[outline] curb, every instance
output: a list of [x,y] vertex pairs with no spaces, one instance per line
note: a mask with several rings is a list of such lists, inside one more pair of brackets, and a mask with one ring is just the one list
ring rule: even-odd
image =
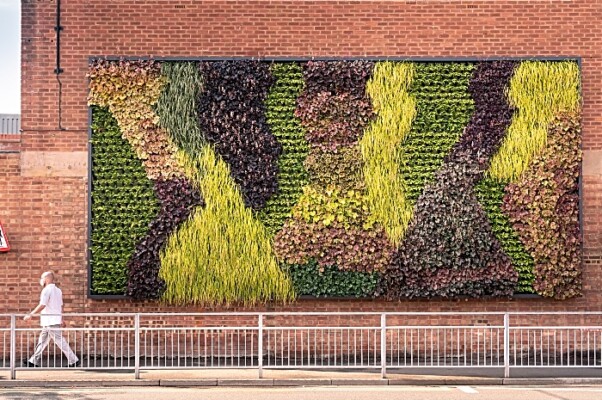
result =
[[602,378],[466,378],[452,378],[446,377],[442,379],[321,379],[317,378],[311,379],[191,379],[107,380],[52,380],[48,381],[32,380],[0,380],[0,388],[36,387],[40,388],[51,387],[137,387],[154,386],[177,387],[287,387],[324,386],[385,386],[389,385],[426,386],[523,386],[593,385],[602,385]]

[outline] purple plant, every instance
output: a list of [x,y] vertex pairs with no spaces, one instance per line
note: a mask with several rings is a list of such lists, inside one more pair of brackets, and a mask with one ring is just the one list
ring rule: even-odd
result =
[[198,103],[198,112],[201,130],[208,141],[214,145],[217,152],[230,167],[233,179],[240,186],[246,205],[256,210],[262,209],[269,198],[278,191],[278,159],[282,151],[282,147],[270,131],[266,119],[266,108],[264,103],[274,79],[269,68],[269,64],[256,61],[241,60],[239,61],[201,62],[200,69],[204,85]]

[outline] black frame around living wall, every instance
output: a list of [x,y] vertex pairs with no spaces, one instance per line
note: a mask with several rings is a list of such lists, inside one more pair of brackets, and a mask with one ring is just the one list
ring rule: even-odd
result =
[[[188,62],[250,60],[266,62],[296,62],[321,61],[354,61],[358,60],[379,62],[380,61],[403,61],[421,63],[477,62],[488,61],[572,61],[577,62],[582,83],[582,56],[560,56],[550,57],[544,56],[522,57],[413,57],[387,56],[345,57],[263,57],[243,56],[223,57],[217,56],[195,57],[124,56],[109,55],[111,56],[88,56],[88,65],[98,60],[117,61],[123,60],[128,61]],[[87,221],[86,259],[87,281],[87,298],[94,300],[120,300],[131,299],[125,295],[96,295],[92,293],[91,243],[92,221],[92,141],[92,109],[88,105],[88,148]],[[581,161],[578,182],[579,204],[579,222],[581,241],[581,253],[583,254],[584,247],[583,238],[583,165]],[[375,299],[367,298],[345,297],[320,297],[321,300],[341,300],[372,301]],[[517,299],[545,299],[541,295],[533,294],[514,294],[512,298]],[[317,299],[313,296],[298,296],[297,301],[307,299]],[[581,83],[579,87],[581,100],[583,103],[583,89]],[[425,301],[425,299],[408,299],[405,301]],[[581,141],[580,150],[583,151]]]

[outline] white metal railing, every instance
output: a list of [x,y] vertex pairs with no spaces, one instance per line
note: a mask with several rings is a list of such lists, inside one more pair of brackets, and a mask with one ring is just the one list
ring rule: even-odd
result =
[[0,114],[0,134],[20,134],[20,114]]
[[[78,367],[70,366],[61,351],[51,342],[44,352],[39,369],[132,370],[138,379],[142,370],[235,368],[256,369],[262,378],[264,369],[323,369],[376,370],[385,378],[388,369],[477,368],[500,368],[508,378],[511,368],[601,367],[602,363],[602,312],[548,313],[491,312],[487,313],[435,313],[417,312],[395,313],[144,313],[66,314],[67,327],[61,331],[80,360]],[[37,321],[24,322],[21,315],[0,313],[0,369],[10,370],[11,378],[15,379],[17,371],[32,368],[22,364],[33,353],[40,331]]]

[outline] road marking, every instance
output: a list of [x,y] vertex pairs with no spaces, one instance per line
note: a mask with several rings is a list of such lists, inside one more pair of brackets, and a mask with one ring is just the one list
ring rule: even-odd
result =
[[480,393],[478,391],[471,387],[467,386],[458,386],[457,389],[465,393],[474,394]]

